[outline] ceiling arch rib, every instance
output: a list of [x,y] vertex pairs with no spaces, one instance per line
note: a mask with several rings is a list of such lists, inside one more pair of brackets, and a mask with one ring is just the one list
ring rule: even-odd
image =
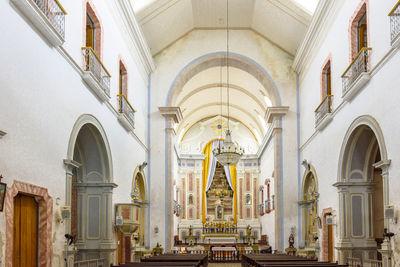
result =
[[210,68],[221,66],[226,66],[228,61],[230,67],[239,69],[250,74],[255,79],[261,84],[266,94],[270,99],[273,105],[280,106],[280,102],[281,102],[278,90],[268,74],[256,63],[242,56],[231,53],[229,59],[226,59],[226,53],[216,53],[202,59],[197,60],[186,67],[179,73],[170,89],[167,102],[167,106],[175,106],[186,84],[195,76],[199,73]]
[[[178,101],[180,102],[176,105],[179,106],[183,106],[184,102],[186,102],[189,98],[194,97],[199,93],[205,90],[213,88],[217,88],[222,87],[224,91],[228,85],[227,83],[213,83],[211,84],[207,84],[197,88],[193,90],[187,94],[183,96],[184,97]],[[248,90],[247,90],[240,86],[233,84],[229,84],[229,88],[235,90],[244,94],[251,98],[258,106],[261,110],[266,110],[267,106],[262,103],[257,97]]]
[[[179,133],[177,136],[178,136],[178,141],[179,139],[181,143],[184,140],[185,136],[193,127],[202,122],[213,118],[218,116],[219,118],[219,115],[211,115],[213,116],[208,116],[200,119],[190,125],[191,126],[186,127],[183,129],[184,131]],[[253,130],[251,129],[244,123],[240,120],[239,120],[235,117],[230,117],[230,120],[234,121],[241,124],[242,125],[246,128],[247,128],[254,138],[254,139],[258,144],[260,140],[257,137]],[[226,121],[227,117],[227,116],[224,115],[222,116]]]
[[[202,115],[206,113],[202,112],[202,110],[206,109],[210,109],[210,107],[215,107],[217,108],[217,112],[212,111],[214,115],[218,115],[218,111],[221,105],[221,103],[219,102],[212,102],[200,106],[195,108],[196,109],[190,110],[187,114],[183,114],[184,118],[180,124],[178,128],[178,132],[179,131],[181,130],[181,126],[185,124],[185,121],[189,121],[190,117],[197,113]],[[248,116],[257,127],[258,132],[263,135],[264,133],[264,129],[257,119],[257,118],[253,116],[254,115],[244,108],[238,105],[234,104],[230,104],[230,109],[235,109],[239,111],[239,115],[241,114],[245,114],[247,118]],[[223,106],[227,106],[227,103],[222,103]]]

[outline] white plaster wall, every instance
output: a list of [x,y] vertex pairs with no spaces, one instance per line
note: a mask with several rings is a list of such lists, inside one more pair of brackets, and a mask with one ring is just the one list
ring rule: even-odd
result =
[[[332,12],[336,16],[325,26],[325,31],[321,33],[318,42],[300,77],[301,160],[306,159],[315,167],[319,183],[319,212],[321,216],[322,209],[331,207],[338,212],[338,192],[332,185],[338,178],[339,154],[347,129],[356,118],[362,115],[370,115],[377,120],[383,132],[389,159],[391,159],[391,165],[389,171],[389,203],[394,205],[397,215],[400,207],[400,197],[396,191],[400,184],[397,178],[400,174],[399,167],[400,152],[399,147],[400,142],[397,135],[399,128],[396,117],[400,110],[398,102],[400,95],[398,88],[399,81],[398,68],[400,61],[400,55],[397,49],[390,54],[390,26],[389,19],[387,15],[397,1],[369,1],[369,42],[372,49],[371,60],[372,76],[370,81],[350,103],[344,103],[342,97],[342,86],[340,76],[349,64],[349,46],[348,33],[349,21],[360,1],[339,1],[343,3],[335,3],[335,8]],[[330,53],[332,57],[332,88],[334,96],[333,108],[335,109],[333,119],[327,127],[321,132],[315,132],[314,123],[314,110],[320,102],[320,75],[323,64]],[[394,239],[394,259],[396,263],[400,262],[400,240],[397,234]],[[390,230],[396,233],[400,233],[400,228],[397,224],[391,226]],[[336,233],[335,241],[339,240]]]
[[[272,195],[275,195],[274,188],[274,180],[273,176],[274,168],[274,156],[273,145],[271,142],[265,149],[261,157],[260,162],[260,177],[258,185],[264,187],[264,204],[268,197],[267,194],[267,187],[265,184],[265,179],[270,179],[270,195],[272,201]],[[260,217],[260,221],[262,226],[262,234],[267,234],[269,244],[271,245],[273,250],[275,249],[275,223],[274,219],[275,213],[276,212],[272,211],[270,213],[266,213]],[[264,211],[266,208],[264,206]]]
[[[130,202],[130,195],[133,172],[136,166],[146,160],[146,149],[141,143],[146,143],[147,128],[147,81],[140,73],[137,65],[129,52],[119,29],[113,19],[113,15],[104,1],[100,0],[94,4],[101,18],[104,31],[103,62],[112,75],[110,104],[101,103],[84,83],[79,72],[73,65],[81,66],[82,31],[84,22],[81,1],[62,1],[68,13],[66,17],[66,41],[62,48],[72,57],[73,62],[69,62],[57,49],[49,46],[44,39],[25,17],[21,15],[9,1],[1,1],[0,6],[0,31],[2,35],[2,46],[0,50],[0,90],[1,94],[0,101],[1,110],[0,115],[0,128],[8,134],[0,140],[0,172],[6,178],[2,180],[10,186],[17,180],[48,188],[49,194],[54,200],[54,213],[59,211],[59,206],[65,205],[65,169],[63,162],[67,155],[67,148],[71,132],[78,117],[83,114],[90,114],[96,117],[103,126],[109,142],[114,173],[114,181],[118,186],[113,193],[113,203]],[[118,88],[118,58],[119,54],[125,61],[129,74],[129,99],[136,110],[136,137],[126,131],[118,121],[116,111],[117,105],[116,96]],[[53,266],[63,266],[62,254],[64,237],[64,225],[53,224]],[[0,215],[0,266],[4,266],[5,240],[5,224],[3,211]]]
[[[163,186],[165,179],[165,121],[158,111],[158,107],[167,105],[167,93],[176,76],[190,61],[206,54],[226,50],[226,39],[224,31],[218,30],[196,30],[187,34],[155,57],[156,71],[152,74],[151,107],[151,130],[152,149],[151,154],[153,165],[151,170],[152,174],[152,190],[157,199],[152,197],[152,213],[157,214],[154,223],[159,223],[157,217],[164,216],[165,212],[163,203],[164,197],[164,190]],[[284,205],[289,207],[284,210],[285,236],[286,241],[291,226],[296,223],[297,205],[293,205],[297,200],[297,188],[292,185],[297,183],[296,124],[296,82],[294,73],[291,69],[292,57],[270,42],[253,32],[245,30],[235,30],[230,32],[230,47],[232,52],[244,55],[254,60],[267,70],[278,87],[282,101],[282,105],[291,107],[289,112],[283,120],[283,155],[284,169],[283,176],[284,184],[288,185],[284,192],[286,200]]]

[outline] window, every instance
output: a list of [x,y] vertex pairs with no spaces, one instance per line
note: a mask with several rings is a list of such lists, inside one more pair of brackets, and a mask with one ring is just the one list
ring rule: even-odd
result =
[[329,58],[323,67],[322,72],[322,80],[321,87],[322,85],[321,92],[321,98],[322,100],[326,98],[325,97],[330,95],[332,94],[331,89],[331,61]]
[[367,9],[367,5],[364,0],[360,6],[355,12],[352,18],[350,26],[351,56],[351,60],[353,60],[361,50],[363,48],[368,46],[368,25],[367,21],[368,17]]
[[[125,65],[120,60],[119,67],[119,95],[122,96],[122,95],[126,97],[124,98],[127,98],[127,73]],[[123,108],[123,98],[121,97],[119,97],[119,104],[120,112],[122,112]]]
[[367,27],[366,16],[366,12],[365,12],[360,16],[362,17],[358,20],[357,27],[357,34],[358,52],[364,47],[368,47],[367,40]]
[[86,6],[86,32],[85,37],[86,39],[84,43],[86,47],[88,47],[92,48],[96,55],[101,59],[101,45],[102,31],[99,18],[98,17],[89,3],[87,3]]
[[96,28],[94,23],[90,16],[87,13],[86,24],[86,47],[91,47],[94,51],[95,47],[95,38]]

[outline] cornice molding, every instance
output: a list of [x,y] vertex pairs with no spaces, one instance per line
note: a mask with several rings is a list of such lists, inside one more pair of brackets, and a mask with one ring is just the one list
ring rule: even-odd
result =
[[278,119],[287,114],[289,107],[287,106],[277,106],[273,107],[268,107],[265,115],[265,119],[266,123],[272,123],[274,119],[278,118]]
[[130,1],[123,0],[119,0],[115,2],[119,13],[120,13],[122,20],[125,29],[128,34],[129,38],[132,42],[139,58],[140,62],[144,68],[148,76],[155,68],[154,62],[148,45],[144,37],[144,35],[136,19],[135,14]]
[[295,72],[300,72],[304,65],[313,48],[313,44],[315,44],[316,40],[321,33],[324,24],[327,18],[329,13],[334,5],[335,1],[331,0],[327,0],[323,1],[320,1],[317,7],[309,27],[302,42],[299,47],[294,59],[292,66]]
[[158,107],[159,110],[161,114],[162,115],[167,118],[172,118],[174,122],[174,123],[178,123],[182,121],[183,117],[180,107],[172,107],[166,106],[168,107]]

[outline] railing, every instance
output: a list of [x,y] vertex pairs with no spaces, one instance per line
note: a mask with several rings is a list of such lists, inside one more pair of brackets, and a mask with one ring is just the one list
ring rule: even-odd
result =
[[47,18],[57,32],[64,38],[65,36],[65,16],[67,13],[59,2],[58,0],[32,0],[43,13]]
[[363,260],[363,266],[366,267],[381,267],[383,266],[382,261],[370,259],[367,259]]
[[396,5],[394,7],[390,12],[388,16],[390,17],[391,33],[391,41],[393,42],[394,38],[395,40],[398,35],[399,37],[400,31],[400,1],[398,1]]
[[345,71],[342,75],[342,80],[343,86],[342,90],[343,95],[346,93],[353,83],[363,72],[367,72],[369,67],[369,54],[372,49],[372,48],[363,47],[360,51]]
[[347,259],[347,263],[349,267],[362,267],[362,264],[361,259],[357,258],[348,257]]
[[331,109],[332,99],[333,95],[327,95],[322,101],[319,105],[315,110],[315,125],[318,125],[319,123],[326,114],[331,113]]
[[110,80],[111,76],[99,58],[91,47],[82,47],[82,50],[84,62],[84,71],[87,71],[92,73],[97,81],[100,83],[103,88],[103,89],[109,96],[110,92]]
[[119,112],[125,114],[127,118],[133,127],[134,127],[135,123],[135,111],[131,105],[130,104],[125,95],[118,95],[120,108]]
[[104,261],[104,259],[100,258],[102,259],[94,259],[90,260],[78,261],[74,262],[74,267],[103,267],[105,266]]

